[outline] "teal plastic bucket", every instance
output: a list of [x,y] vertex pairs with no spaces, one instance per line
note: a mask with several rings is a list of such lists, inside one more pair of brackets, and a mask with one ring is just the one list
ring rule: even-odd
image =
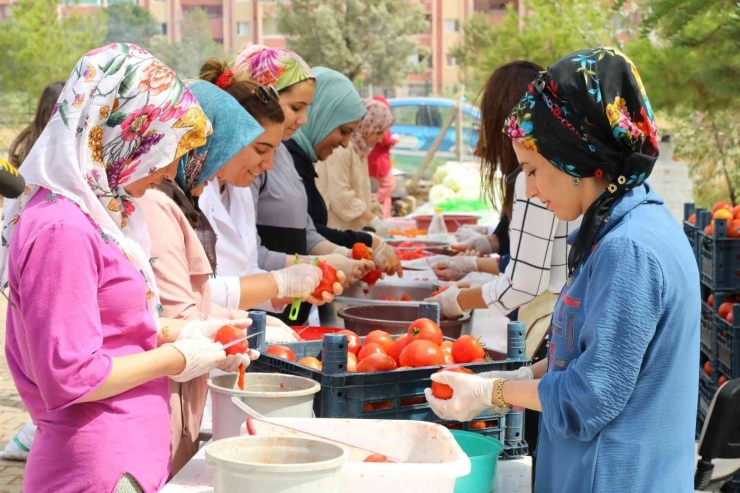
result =
[[471,463],[471,472],[466,476],[457,478],[454,493],[493,493],[499,455],[503,452],[503,444],[498,440],[478,434],[464,431],[451,430],[451,432],[462,449],[469,456]]

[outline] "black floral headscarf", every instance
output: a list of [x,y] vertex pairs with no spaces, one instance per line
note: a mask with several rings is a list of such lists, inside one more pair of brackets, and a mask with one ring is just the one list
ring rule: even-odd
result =
[[654,115],[637,69],[628,57],[615,48],[600,48],[580,51],[567,55],[538,76],[530,85],[527,93],[506,119],[503,132],[515,141],[540,154],[562,171],[575,178],[592,177],[609,179],[610,184],[585,213],[580,230],[569,256],[569,267],[572,271],[588,258],[600,226],[609,220],[609,213],[615,202],[628,191],[643,184],[651,172],[659,153]]

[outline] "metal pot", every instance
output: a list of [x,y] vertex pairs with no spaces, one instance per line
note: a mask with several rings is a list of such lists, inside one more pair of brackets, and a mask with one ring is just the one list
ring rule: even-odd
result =
[[[419,318],[418,304],[408,303],[392,303],[394,304],[355,306],[342,308],[338,313],[339,318],[344,319],[345,327],[361,336],[365,335],[374,330],[383,330],[391,334],[398,334],[406,332],[411,322]],[[469,314],[455,320],[441,319],[440,327],[445,337],[459,338],[465,325],[470,319]]]

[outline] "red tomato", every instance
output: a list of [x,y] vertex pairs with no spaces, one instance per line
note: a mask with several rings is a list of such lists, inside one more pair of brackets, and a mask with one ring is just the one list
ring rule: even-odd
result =
[[440,344],[441,349],[447,353],[448,353],[452,354],[452,350],[454,343],[454,341],[443,341],[441,345]]
[[714,236],[714,226],[711,224],[704,228],[704,234],[708,236]]
[[381,300],[386,301],[399,301],[393,296],[386,296],[388,297],[381,298]]
[[237,384],[239,389],[243,391],[244,389],[245,366],[242,363],[239,367],[238,381]]
[[730,210],[726,208],[716,210],[713,215],[713,220],[719,219],[723,219],[729,222],[733,220],[734,216],[731,210]]
[[693,225],[697,224],[696,223],[696,214],[692,214],[688,219],[688,222]]
[[713,307],[714,305],[714,295],[712,294],[710,294],[707,300],[707,302],[708,306]]
[[473,363],[483,363],[487,362],[486,358],[477,358],[470,362]]
[[313,357],[305,357],[298,361],[298,364],[312,368],[321,372],[322,368],[322,362],[317,359]]
[[714,206],[713,211],[713,215],[719,210],[723,209],[727,209],[731,211],[733,210],[733,206],[728,202],[724,201],[721,201]]
[[727,321],[732,325],[734,325],[734,311],[731,310],[728,314],[726,318]]
[[274,345],[269,347],[266,353],[279,358],[288,360],[296,363],[296,357],[292,350],[285,346],[281,345]]
[[706,372],[704,373],[711,377],[713,373],[713,367],[710,361],[706,361],[706,362],[703,367],[703,371]]
[[485,357],[485,351],[479,340],[472,336],[468,335],[464,335],[457,339],[453,345],[452,354],[456,362],[461,363],[469,363],[476,359]]
[[440,289],[436,291],[435,291],[429,296],[432,297],[437,296],[450,288],[450,286],[445,286]]
[[730,302],[723,302],[719,307],[718,311],[718,315],[722,318],[727,318],[728,314],[732,312],[733,310],[733,304]]
[[350,372],[356,372],[357,370],[357,366],[358,362],[357,357],[354,353],[348,352],[347,367],[347,371]]
[[472,430],[481,430],[486,428],[486,422],[484,421],[477,421],[470,424]]
[[409,295],[405,294],[404,294],[400,297],[400,301],[409,302],[407,301],[412,301],[412,299]]
[[367,335],[365,339],[365,345],[374,343],[380,345],[383,349],[386,355],[393,344],[393,340],[390,334],[384,331],[380,330],[374,330]]
[[[434,396],[439,399],[447,400],[452,398],[453,394],[453,389],[448,385],[432,381],[431,389]],[[446,371],[469,374],[473,374],[475,373],[466,368],[458,366],[450,367],[443,368],[438,372]]]
[[394,341],[392,346],[387,352],[388,355],[392,357],[397,362],[399,362],[401,354],[403,350],[413,339],[407,335],[403,335]]
[[333,288],[334,283],[337,282],[337,272],[333,266],[324,261],[319,261],[317,265],[322,271],[322,278],[317,288],[311,295],[321,300],[323,292],[334,293]]
[[352,248],[352,258],[355,260],[372,259],[372,255],[369,248],[365,244],[361,243],[355,243]]
[[445,365],[444,353],[438,345],[430,341],[424,340],[414,340],[401,352],[400,361],[401,366],[410,366],[415,368],[419,367]]
[[378,344],[374,343],[368,343],[370,344],[365,344],[358,354],[357,356],[358,362],[362,362],[366,358],[373,354],[379,353],[385,355],[387,354],[383,347]]
[[392,461],[385,456],[380,454],[373,454],[369,456],[362,462],[369,463],[391,463],[394,461]]
[[357,367],[357,371],[361,373],[372,372],[390,371],[397,369],[397,363],[389,356],[382,353],[375,353],[360,361]]
[[[220,328],[216,334],[215,341],[225,345],[245,336],[245,331],[232,326],[227,325]],[[249,346],[249,341],[245,340],[237,344],[226,349],[225,351],[227,355],[243,354],[246,353]]]
[[423,396],[418,396],[403,398],[400,400],[401,407],[405,407],[423,404],[426,404],[426,397],[422,395]]
[[454,358],[451,353],[445,352],[443,350],[445,362],[445,365],[452,365],[456,363]]
[[360,351],[361,343],[360,339],[358,335],[352,331],[344,329],[337,332],[337,334],[342,334],[347,337],[348,347],[348,352],[356,354]]
[[422,318],[415,321],[409,326],[408,333],[409,336],[418,340],[426,340],[432,342],[438,346],[442,344],[443,340],[443,334],[440,328],[436,323],[429,319]]
[[364,277],[363,275],[362,281],[366,283],[370,286],[372,286],[382,277],[382,273],[380,271],[376,270],[370,270]]
[[740,205],[736,205],[732,210],[735,219],[740,219]]
[[718,387],[720,387],[725,383],[729,380],[728,379],[725,375],[721,375],[718,380]]

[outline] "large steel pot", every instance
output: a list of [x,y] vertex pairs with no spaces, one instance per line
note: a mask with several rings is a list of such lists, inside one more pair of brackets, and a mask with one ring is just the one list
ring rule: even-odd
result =
[[[383,330],[391,334],[405,333],[412,322],[418,318],[418,304],[408,303],[397,303],[393,304],[356,306],[342,308],[337,315],[344,320],[344,327],[362,336],[374,330]],[[469,314],[455,320],[441,319],[440,327],[445,337],[459,338],[463,330],[463,326],[470,320]]]

